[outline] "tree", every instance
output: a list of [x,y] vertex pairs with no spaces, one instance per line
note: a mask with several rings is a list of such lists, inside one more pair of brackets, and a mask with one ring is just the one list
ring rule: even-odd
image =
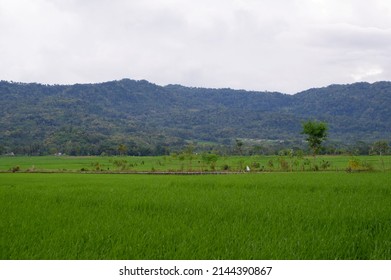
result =
[[243,154],[242,149],[244,143],[240,140],[238,139],[235,140],[236,143],[236,147],[239,154],[241,155]]
[[214,154],[204,153],[202,155],[202,161],[207,164],[210,164],[211,169],[214,171],[215,169],[216,163],[218,159],[218,155]]
[[305,134],[307,135],[306,142],[307,140],[309,146],[313,153],[314,158],[315,158],[321,147],[322,142],[327,138],[327,132],[328,128],[326,123],[322,122],[315,121],[309,120],[309,121],[302,123],[303,130],[302,130],[301,134]]
[[383,141],[378,141],[374,143],[373,142],[372,150],[373,152],[382,156],[382,155],[387,153],[389,149],[389,145],[388,145],[387,141],[381,140]]
[[126,145],[122,144],[119,144],[118,149],[118,151],[121,156],[125,155],[128,149]]
[[352,153],[355,155],[368,155],[370,152],[370,145],[367,143],[363,141],[356,141],[352,148]]

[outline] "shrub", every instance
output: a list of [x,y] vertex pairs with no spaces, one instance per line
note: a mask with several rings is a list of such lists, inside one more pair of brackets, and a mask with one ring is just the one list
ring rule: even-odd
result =
[[353,158],[349,160],[348,164],[348,168],[350,168],[352,170],[356,170],[360,169],[361,164],[360,160],[356,158]]
[[323,170],[325,170],[331,166],[330,162],[325,160],[322,160],[321,164],[320,165]]
[[127,162],[128,161],[124,160],[120,159],[122,160],[114,160],[113,163],[115,167],[116,165],[117,169],[121,170],[125,170],[127,167]]
[[289,169],[289,164],[284,158],[280,158],[279,161],[280,166],[281,170],[286,171],[290,170]]
[[357,158],[353,158],[348,161],[348,166],[346,169],[347,172],[358,171],[373,171],[374,169],[373,167],[370,163],[361,161]]
[[231,167],[227,164],[225,164],[222,166],[222,170],[228,171],[230,168]]
[[20,166],[15,166],[11,168],[11,171],[14,173],[20,171]]

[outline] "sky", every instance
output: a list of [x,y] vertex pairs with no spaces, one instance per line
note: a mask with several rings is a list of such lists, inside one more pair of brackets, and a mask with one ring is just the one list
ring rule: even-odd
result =
[[0,80],[54,84],[96,83],[127,78],[139,80],[144,79],[159,85],[176,84],[195,87],[230,88],[263,91],[277,91],[291,94],[315,87],[321,87],[333,84],[345,84],[364,81],[369,82],[391,80],[391,1],[385,0],[171,0],[0,0]]

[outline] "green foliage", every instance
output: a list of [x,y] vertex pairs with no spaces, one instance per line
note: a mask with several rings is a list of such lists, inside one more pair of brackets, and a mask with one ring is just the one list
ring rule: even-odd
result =
[[223,172],[224,171],[226,171],[230,170],[230,166],[228,164],[224,164],[222,167]]
[[328,169],[331,165],[329,161],[327,160],[322,159],[322,161],[320,165],[323,170],[324,170]]
[[121,143],[118,147],[118,151],[120,155],[125,155],[128,149],[126,145],[122,144]]
[[315,121],[309,120],[309,121],[302,123],[303,129],[301,133],[307,135],[306,141],[307,141],[309,146],[312,150],[314,156],[318,153],[321,148],[321,143],[325,140],[327,136],[327,132],[328,128],[326,123],[322,122]]
[[215,171],[216,165],[216,163],[218,159],[218,155],[214,154],[204,153],[202,155],[202,161],[207,164],[210,165],[211,170],[214,171]]
[[[101,164],[102,163],[97,162],[93,162],[92,164],[91,162],[91,165],[93,169],[93,170],[98,171],[103,171]],[[81,170],[84,171],[88,171],[86,170]]]
[[279,160],[279,165],[281,170],[284,171],[288,171],[289,169],[289,164],[285,158],[280,156],[278,160]]
[[[135,157],[131,156],[123,157],[104,157],[100,156],[80,157],[58,156],[24,157],[20,156],[14,157],[0,157],[0,172],[12,172],[13,167],[19,166],[19,171],[38,172],[76,172],[80,171],[101,172],[107,173],[120,171],[123,172],[150,172],[153,166],[156,171],[163,172],[167,172],[192,171],[196,172],[211,171],[243,171],[247,166],[251,167],[251,171],[261,172],[262,171],[311,171],[315,169],[316,164],[319,170],[331,170],[339,171],[347,169],[347,163],[353,158],[350,156],[318,156],[315,161],[308,158],[295,155],[293,157],[285,156],[221,156],[205,153],[192,156],[191,163],[189,157],[182,160],[176,156],[142,157]],[[391,156],[385,155],[381,156],[360,156],[354,157],[360,160],[362,166],[369,166],[365,170],[386,171],[391,169]]]
[[116,159],[112,161],[114,166],[119,170],[123,170],[127,169],[127,162],[128,164],[127,160],[123,159]]
[[348,161],[348,165],[346,169],[347,172],[360,171],[373,171],[374,169],[371,163],[362,160],[356,157],[353,157]]
[[238,139],[235,140],[236,145],[236,149],[238,154],[241,155],[243,154],[243,145],[244,145],[243,141],[242,141]]
[[11,168],[11,171],[14,173],[20,171],[20,166],[15,166]]
[[[279,93],[252,92],[223,89],[190,88],[173,85],[162,87],[144,81],[122,80],[99,84],[71,85],[47,85],[0,82],[0,154],[14,153],[18,155],[45,155],[59,153],[75,156],[84,155],[126,155],[133,156],[166,155],[170,153],[183,151],[189,143],[193,143],[194,152],[217,150],[222,154],[252,155],[257,154],[266,154],[271,155],[282,149],[296,146],[303,148],[300,137],[300,121],[310,119],[322,119],[330,125],[330,138],[336,141],[334,152],[339,149],[350,150],[346,145],[352,139],[358,139],[369,143],[381,139],[389,140],[391,113],[388,106],[391,102],[391,83],[386,82],[370,84],[363,83],[309,90],[292,96]],[[369,152],[365,145],[358,145],[356,150],[361,154]]]
[[382,141],[376,141],[372,146],[372,153],[379,154],[380,156],[386,154],[389,150],[390,148],[388,142],[384,140],[380,140]]

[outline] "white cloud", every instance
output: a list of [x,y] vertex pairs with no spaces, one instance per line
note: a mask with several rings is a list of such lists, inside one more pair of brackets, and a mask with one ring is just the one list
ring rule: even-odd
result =
[[366,80],[371,79],[383,73],[383,69],[382,69],[379,67],[365,68],[361,68],[360,66],[355,72],[351,74],[352,78],[357,82],[366,79]]
[[361,0],[216,0],[93,0],[0,0],[0,33],[2,37],[0,44],[0,79],[54,83],[97,82],[125,78],[146,79],[159,84],[177,83],[192,86],[243,88],[257,90],[275,90],[293,93],[307,88],[335,83],[347,83],[360,80],[391,79],[390,65],[391,27],[391,2],[379,0],[369,2]]

